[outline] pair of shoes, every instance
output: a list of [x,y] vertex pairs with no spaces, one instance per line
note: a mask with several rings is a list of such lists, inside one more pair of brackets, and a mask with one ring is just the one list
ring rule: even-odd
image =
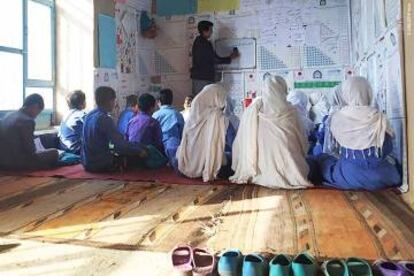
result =
[[206,250],[198,248],[193,248],[187,245],[184,245],[175,247],[172,251],[171,256],[172,264],[174,268],[177,275],[183,275],[204,276],[211,275],[215,267],[215,256],[210,253]]
[[245,276],[263,276],[267,275],[272,276],[316,276],[318,271],[318,265],[314,258],[310,255],[305,253],[300,254],[293,259],[293,261],[286,255],[281,254],[274,257],[268,264],[266,259],[262,255],[256,254],[250,254],[243,257],[242,253],[238,250],[230,250],[223,253],[218,263],[218,271],[220,276],[236,276],[240,275]]
[[242,254],[239,250],[235,249],[226,251],[222,254],[218,263],[218,272],[220,276],[240,276],[238,275],[247,276],[266,276],[268,272],[268,264],[266,259],[262,255],[258,254],[251,254],[244,256]]
[[369,264],[365,261],[361,259],[355,258],[350,258],[345,261],[337,259],[327,261],[322,264],[322,269],[325,276],[372,276],[373,274],[372,270]]
[[270,269],[269,276],[288,276],[292,275],[299,276],[316,276],[318,271],[318,265],[315,259],[310,255],[306,253],[303,253],[296,256],[292,261],[289,256],[281,254],[276,256],[271,260],[270,265]]
[[380,260],[374,263],[374,269],[379,275],[390,276],[410,276],[414,275],[414,262],[400,262],[398,263],[390,261]]

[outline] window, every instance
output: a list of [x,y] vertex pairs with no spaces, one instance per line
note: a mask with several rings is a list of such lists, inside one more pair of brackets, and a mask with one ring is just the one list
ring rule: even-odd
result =
[[55,13],[54,0],[0,0],[0,49],[0,112],[15,110],[19,108],[22,104],[24,97],[34,93],[38,93],[44,97],[45,103],[45,113],[52,114],[54,105],[55,69],[55,38],[54,34],[55,30]]

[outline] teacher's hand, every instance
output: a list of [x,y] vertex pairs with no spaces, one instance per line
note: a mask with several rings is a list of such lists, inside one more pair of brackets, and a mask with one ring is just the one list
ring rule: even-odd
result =
[[234,50],[230,56],[230,57],[232,60],[240,57],[240,52],[238,50]]

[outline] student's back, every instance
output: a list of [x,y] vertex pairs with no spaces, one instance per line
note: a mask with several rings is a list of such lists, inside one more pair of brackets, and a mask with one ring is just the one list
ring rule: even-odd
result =
[[126,107],[124,111],[120,114],[118,121],[118,131],[124,136],[125,136],[127,131],[128,125],[131,120],[135,115],[138,111],[138,97],[135,95],[129,95],[126,100]]
[[35,128],[35,121],[20,110],[9,114],[2,120],[2,140],[3,144],[2,149],[2,157],[0,162],[4,165],[14,163],[16,167],[23,167],[25,162],[29,162],[34,161],[35,146],[33,141],[34,137],[33,133]]
[[58,137],[59,135],[59,147],[63,150],[75,154],[80,154],[82,139],[82,134],[84,119],[87,113],[82,110],[86,107],[85,100],[85,94],[81,91],[75,91],[70,95],[68,103],[69,105],[70,111],[62,121],[60,127]]
[[54,149],[47,150],[37,154],[34,142],[35,121],[34,119],[44,109],[44,102],[40,95],[34,94],[27,97],[25,100],[24,106],[18,111],[8,114],[2,121],[1,126],[2,144],[0,162],[0,167],[7,169],[14,169],[18,170],[25,169],[37,169],[46,168],[50,166],[56,165],[58,157],[58,152]]
[[69,152],[76,154],[80,154],[82,139],[82,133],[84,121],[86,114],[83,110],[71,110],[67,116],[61,123],[59,131],[60,149]]
[[85,118],[83,130],[84,143],[82,147],[82,162],[84,166],[103,167],[108,167],[112,166],[113,162],[112,157],[112,153],[110,152],[109,145],[111,141],[108,133],[112,131],[115,126],[113,120],[109,117],[108,113],[98,107],[87,114]]

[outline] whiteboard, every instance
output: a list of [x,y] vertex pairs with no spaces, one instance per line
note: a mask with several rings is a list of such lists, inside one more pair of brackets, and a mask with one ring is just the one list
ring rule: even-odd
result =
[[240,55],[238,59],[233,60],[231,64],[221,65],[217,66],[221,69],[228,70],[255,69],[256,65],[256,39],[252,38],[243,38],[239,39],[224,39],[216,40],[215,44],[216,48],[216,52],[220,57],[224,57],[229,56],[232,52],[234,47],[238,48]]

